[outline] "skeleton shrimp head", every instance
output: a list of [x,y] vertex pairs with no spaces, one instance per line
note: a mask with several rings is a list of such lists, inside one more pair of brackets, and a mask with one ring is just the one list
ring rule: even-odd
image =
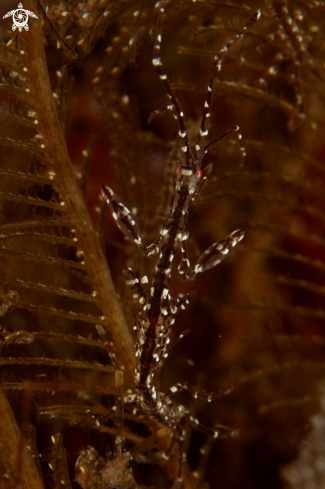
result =
[[191,165],[185,165],[177,166],[175,171],[176,175],[176,193],[175,197],[174,208],[178,204],[180,200],[185,198],[186,202],[183,201],[182,204],[183,208],[187,208],[191,200],[194,201],[199,194],[204,183],[209,176],[213,168],[213,164],[208,164],[202,171],[200,161],[196,161]]

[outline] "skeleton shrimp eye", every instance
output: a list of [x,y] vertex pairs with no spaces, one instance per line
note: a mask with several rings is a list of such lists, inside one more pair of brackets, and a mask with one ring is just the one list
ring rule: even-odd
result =
[[196,173],[195,172],[197,178],[200,179],[202,175],[202,171],[201,170],[197,170]]

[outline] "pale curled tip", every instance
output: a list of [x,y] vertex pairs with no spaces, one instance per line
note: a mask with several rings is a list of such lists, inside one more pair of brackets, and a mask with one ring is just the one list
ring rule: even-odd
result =
[[236,237],[238,241],[240,241],[244,238],[245,234],[245,230],[243,228],[239,228],[241,229],[238,229],[234,231],[233,230],[232,237]]
[[257,20],[261,17],[262,13],[262,10],[260,9],[258,9],[255,15],[256,15],[256,20]]
[[101,189],[101,193],[104,198],[108,201],[110,200],[113,194],[112,190],[108,186],[102,185]]

